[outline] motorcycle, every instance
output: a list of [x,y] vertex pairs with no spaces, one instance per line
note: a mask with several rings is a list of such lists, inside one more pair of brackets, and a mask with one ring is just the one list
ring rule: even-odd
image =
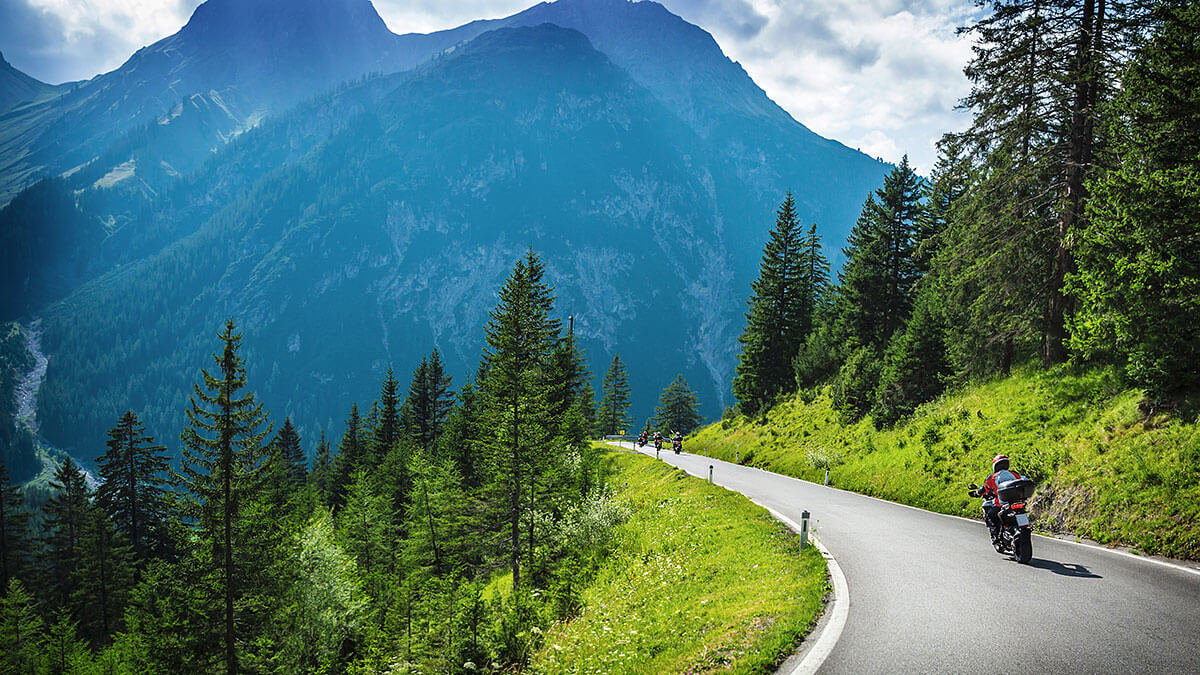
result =
[[[997,495],[996,506],[1000,509],[998,515],[1001,525],[999,540],[995,544],[997,552],[1009,555],[1019,563],[1028,564],[1032,557],[1032,527],[1025,502],[1032,497],[1034,490],[1033,482],[1029,479],[1021,478],[997,484]],[[979,496],[977,486],[973,484],[968,486],[971,496]]]
[[661,451],[662,445],[662,439],[660,438],[656,438],[654,443],[656,451]]
[[644,447],[647,443],[646,435],[644,433],[638,437],[637,444],[638,448]]
[[673,440],[672,444],[673,450],[676,455],[680,454],[682,450],[682,440]]

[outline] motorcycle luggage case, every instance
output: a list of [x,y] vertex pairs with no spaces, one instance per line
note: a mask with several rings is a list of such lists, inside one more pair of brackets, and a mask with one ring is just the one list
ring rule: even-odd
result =
[[1004,482],[997,485],[997,494],[1000,500],[1005,503],[1011,503],[1024,501],[1030,498],[1034,491],[1034,486],[1031,480],[1022,478]]

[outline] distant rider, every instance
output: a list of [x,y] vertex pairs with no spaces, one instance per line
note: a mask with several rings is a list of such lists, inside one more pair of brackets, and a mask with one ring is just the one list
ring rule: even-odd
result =
[[677,444],[681,451],[682,449],[682,445],[683,437],[681,433],[676,430],[672,438],[673,443]]
[[1009,469],[1009,458],[1002,454],[996,456],[993,460],[993,472],[986,480],[982,486],[971,490],[969,495],[983,498],[983,509],[985,521],[989,529],[993,545],[1000,549],[1000,534],[1002,527],[999,514],[1001,510],[998,504],[998,484],[1024,477]]

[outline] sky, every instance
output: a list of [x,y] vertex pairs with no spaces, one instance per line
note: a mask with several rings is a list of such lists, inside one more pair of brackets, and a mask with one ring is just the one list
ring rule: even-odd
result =
[[[658,0],[671,11],[711,32],[728,57],[739,62],[762,89],[795,118],[817,133],[893,163],[906,154],[919,172],[928,174],[936,158],[935,142],[944,132],[962,130],[970,119],[954,107],[970,88],[961,71],[971,56],[970,43],[956,36],[955,28],[968,23],[976,11],[972,0]],[[135,50],[178,31],[201,0],[0,0],[0,53],[18,69],[50,83],[87,79],[120,66]],[[535,4],[535,0],[374,0],[375,7],[393,33],[426,32],[454,27],[474,19],[506,17]]]

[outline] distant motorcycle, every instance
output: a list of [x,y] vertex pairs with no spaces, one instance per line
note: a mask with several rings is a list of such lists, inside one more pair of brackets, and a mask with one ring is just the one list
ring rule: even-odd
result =
[[674,453],[678,455],[682,452],[682,440],[678,439],[674,439],[672,444]]
[[662,445],[662,439],[660,438],[656,438],[654,443],[656,450],[657,451],[661,451]]
[[637,445],[639,448],[644,447],[647,443],[647,439],[644,433],[638,437],[637,441]]
[[[1032,557],[1032,529],[1026,503],[1033,496],[1034,484],[1030,479],[1021,478],[997,484],[997,505],[1000,509],[999,516],[1001,524],[1000,538],[996,546],[998,552],[1008,554],[1019,563],[1028,564]],[[972,492],[972,497],[979,488],[973,484],[967,486]]]

